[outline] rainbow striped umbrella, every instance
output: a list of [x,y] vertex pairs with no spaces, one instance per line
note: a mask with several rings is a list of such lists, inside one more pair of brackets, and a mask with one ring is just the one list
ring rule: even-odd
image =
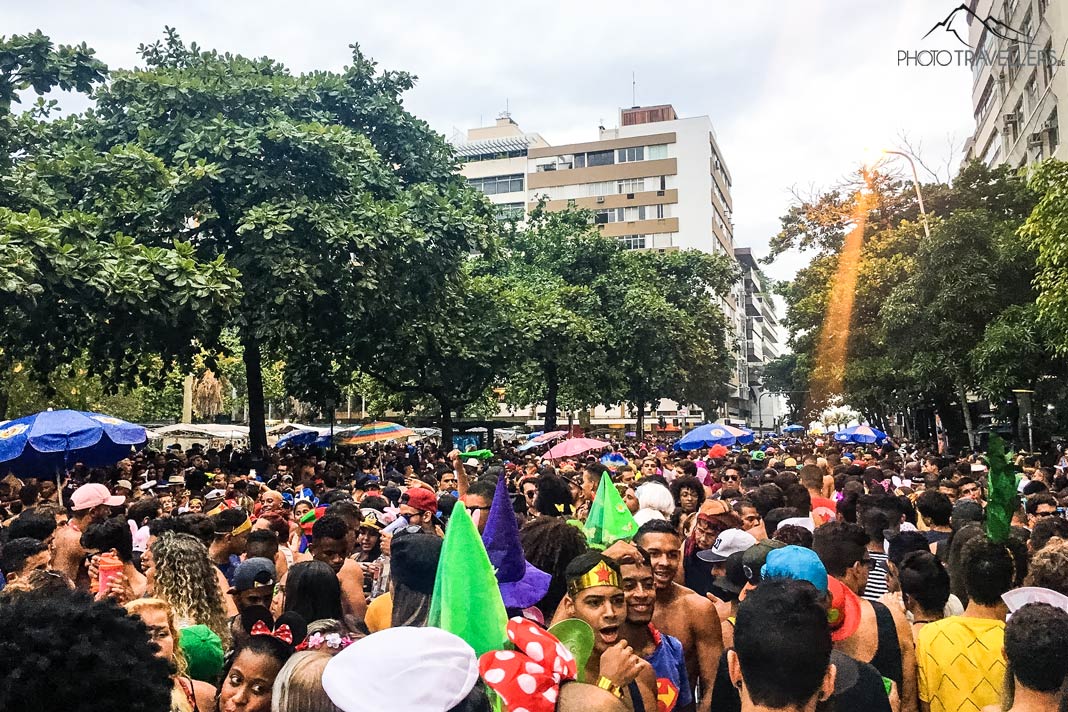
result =
[[385,421],[376,421],[352,430],[346,431],[338,436],[338,445],[350,446],[405,438],[416,435],[415,431],[396,423]]

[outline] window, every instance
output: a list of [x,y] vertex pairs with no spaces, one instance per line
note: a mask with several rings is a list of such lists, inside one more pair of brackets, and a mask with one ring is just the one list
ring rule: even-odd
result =
[[989,31],[984,29],[982,36],[978,45],[972,62],[973,80],[977,79],[983,69],[994,64],[996,60],[994,56],[996,51],[996,37]]
[[625,212],[623,208],[613,208],[611,209],[602,209],[594,211],[594,224],[604,224],[624,221]]
[[600,182],[588,184],[588,196],[602,196],[611,194],[613,185],[611,182]]
[[625,235],[618,238],[624,249],[642,249],[646,248],[647,235]]
[[637,206],[635,207],[629,207],[624,209],[624,221],[631,222],[639,220],[646,220],[646,206]]
[[648,160],[656,160],[668,158],[667,145],[665,144],[660,144],[658,145],[654,145],[647,147],[646,156]]
[[473,188],[479,190],[487,195],[492,195],[513,192],[519,192],[524,190],[524,178],[523,174],[513,174],[511,175],[493,176],[481,178],[473,178],[468,180],[468,184]]
[[1049,87],[1053,76],[1055,63],[1052,46],[1052,39],[1046,45],[1044,49],[1040,60],[1042,67],[1044,86]]
[[644,178],[636,178],[634,179],[626,179],[618,181],[617,187],[619,194],[624,194],[641,192],[645,190]]
[[639,146],[630,148],[618,149],[617,154],[617,162],[620,163],[640,161],[645,160],[644,151],[644,147]]
[[994,103],[994,83],[992,78],[988,81],[975,112],[975,119],[977,127],[981,126],[982,122],[989,113]]
[[509,221],[522,220],[525,215],[524,203],[505,203],[496,205],[496,218],[500,221]]
[[610,165],[614,164],[614,152],[610,150],[606,151],[592,152],[585,154],[586,159],[584,164],[588,167]]
[[1057,148],[1059,144],[1059,128],[1057,110],[1055,107],[1044,124],[1044,128],[1048,131],[1050,151],[1052,154]]
[[654,211],[654,215],[656,219],[665,219],[665,205],[661,204],[654,206],[650,206]]
[[522,157],[528,155],[528,150],[524,148],[515,150],[501,151],[491,151],[467,155],[460,154],[463,162],[474,162]]
[[[1022,43],[1016,42],[1009,45],[1008,52],[1008,80],[1010,84],[1014,83],[1021,70],[1023,63],[1023,58],[1027,50]],[[1007,88],[1002,80],[1001,85],[1001,90],[1003,95],[1007,92]]]
[[1044,16],[1045,11],[1048,5],[1048,0],[1038,0],[1038,4],[1039,12],[1040,17]]
[[1011,24],[1015,12],[1018,6],[1018,0],[1006,0],[1004,7],[1004,12],[1003,19],[1007,24]]
[[663,191],[666,190],[666,176],[660,176],[659,179],[659,190]]
[[999,156],[1002,143],[1000,134],[997,131],[993,132],[984,149],[981,160],[988,166],[994,166]]
[[586,167],[586,154],[581,153],[577,153],[574,157],[574,164],[575,168],[582,168]]
[[1014,144],[1018,139],[1022,129],[1024,118],[1023,98],[1021,97],[1018,101],[1013,112],[1014,121],[1009,124],[1011,131],[1011,140]]
[[1025,15],[1020,27],[1022,32],[1028,40],[1032,39],[1034,30],[1032,13],[1029,8]]
[[1035,73],[1033,73],[1025,86],[1025,93],[1027,97],[1027,103],[1029,111],[1033,112],[1037,109],[1038,97],[1038,90],[1037,77]]

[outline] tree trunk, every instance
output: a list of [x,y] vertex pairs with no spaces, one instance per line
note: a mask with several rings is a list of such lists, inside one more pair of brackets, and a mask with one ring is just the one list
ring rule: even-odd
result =
[[544,426],[544,432],[550,432],[557,430],[557,415],[559,383],[558,370],[558,365],[554,362],[548,362],[543,369],[543,374],[547,385],[546,406]]
[[441,417],[441,442],[446,452],[453,450],[453,416],[450,404],[439,401]]
[[970,449],[975,449],[977,440],[967,399],[967,394],[966,389],[962,383],[957,382],[957,394],[961,402],[962,411]]
[[246,371],[246,378],[248,391],[249,433],[250,450],[255,460],[262,457],[267,448],[262,368],[261,353],[257,338],[247,334],[242,340],[244,350],[243,359]]
[[645,406],[645,402],[638,402],[638,410],[636,428],[636,437],[641,441],[644,437],[644,426]]

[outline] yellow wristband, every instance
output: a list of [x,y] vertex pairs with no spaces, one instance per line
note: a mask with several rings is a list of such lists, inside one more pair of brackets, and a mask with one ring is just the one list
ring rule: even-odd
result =
[[622,699],[623,693],[621,688],[606,677],[602,675],[597,682],[597,687],[598,687],[607,691]]

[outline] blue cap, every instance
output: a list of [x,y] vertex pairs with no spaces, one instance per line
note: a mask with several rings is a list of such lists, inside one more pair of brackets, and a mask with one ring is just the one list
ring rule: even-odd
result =
[[761,571],[761,580],[772,578],[786,578],[811,582],[821,593],[826,593],[828,589],[828,575],[825,567],[815,552],[810,549],[794,545],[790,545],[772,551],[767,554],[766,561]]

